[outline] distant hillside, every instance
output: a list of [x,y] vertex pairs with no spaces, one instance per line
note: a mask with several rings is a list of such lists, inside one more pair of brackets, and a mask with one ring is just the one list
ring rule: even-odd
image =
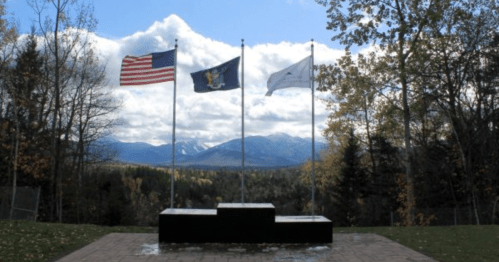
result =
[[[245,166],[268,168],[275,167],[296,166],[304,163],[311,158],[311,139],[307,139],[296,137],[292,137],[286,134],[281,133],[268,136],[253,136],[245,138]],[[175,159],[176,165],[194,167],[237,167],[241,166],[241,139],[234,139],[211,148],[198,141],[194,140],[185,141],[176,143],[175,148],[176,155]],[[172,158],[172,145],[170,144],[155,146],[145,143],[126,143],[113,140],[109,140],[109,145],[118,152],[117,161],[136,164],[159,165],[170,165]],[[316,157],[318,159],[320,151],[326,149],[327,144],[315,141]]]
[[[118,153],[116,160],[123,162],[136,164],[161,165],[171,164],[172,156],[172,145],[170,144],[155,146],[145,143],[140,142],[130,143],[115,141],[109,142],[109,146],[116,150]],[[175,145],[175,149],[176,161],[181,161],[206,150],[209,147],[195,140],[187,140],[189,141],[177,142]]]

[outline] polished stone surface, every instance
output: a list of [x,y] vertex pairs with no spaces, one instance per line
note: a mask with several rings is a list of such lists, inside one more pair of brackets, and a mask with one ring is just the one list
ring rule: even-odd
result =
[[270,203],[219,203],[218,206],[218,208],[269,208],[274,209],[275,207]]
[[332,221],[328,219],[323,216],[276,216],[275,218],[275,222],[278,223],[287,223],[298,222],[296,223],[305,222],[330,222]]
[[217,210],[215,209],[165,209],[164,211],[159,214],[168,215],[217,215]]

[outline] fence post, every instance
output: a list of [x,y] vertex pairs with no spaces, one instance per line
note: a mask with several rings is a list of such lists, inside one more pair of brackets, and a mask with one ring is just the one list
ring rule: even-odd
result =
[[36,222],[37,218],[38,211],[39,201],[40,193],[41,189],[41,185],[40,187],[39,185],[38,190],[36,204],[34,212],[34,222]]
[[391,217],[391,227],[393,227],[393,211],[390,211]]
[[[11,205],[10,216],[9,215],[9,220],[12,220],[13,219],[13,215],[15,203],[16,193],[17,193],[16,191],[17,187],[14,183],[13,189]],[[16,182],[15,179],[14,182]]]
[[454,211],[454,216],[455,226],[457,226],[457,211],[455,206]]

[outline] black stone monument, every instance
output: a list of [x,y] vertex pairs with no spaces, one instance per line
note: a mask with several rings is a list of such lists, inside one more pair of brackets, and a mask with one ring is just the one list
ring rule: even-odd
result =
[[167,209],[159,214],[159,243],[165,243],[332,243],[332,221],[322,216],[275,216],[275,207],[269,203],[220,203],[216,209]]

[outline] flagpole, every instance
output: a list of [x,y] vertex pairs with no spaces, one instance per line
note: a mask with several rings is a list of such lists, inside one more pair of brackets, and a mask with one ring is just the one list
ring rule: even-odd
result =
[[174,67],[174,86],[173,107],[173,121],[172,142],[172,170],[170,178],[171,184],[171,203],[170,208],[173,208],[174,192],[174,182],[175,160],[175,134],[176,112],[176,85],[177,63],[177,39],[175,39],[175,46]]
[[244,39],[241,39],[242,43],[241,45],[242,51],[242,85],[241,89],[242,93],[242,104],[241,102],[242,108],[242,145],[241,143],[242,149],[242,170],[241,191],[241,203],[244,203],[244,171],[245,167],[244,148]]
[[314,109],[314,68],[313,70],[314,62],[314,47],[313,42],[314,40],[312,39],[311,47],[312,63],[312,68],[311,66],[312,73],[312,77],[311,81],[312,87],[312,206],[311,210],[312,212],[312,216],[314,216],[314,212],[315,192],[315,135],[314,128],[315,124]]

